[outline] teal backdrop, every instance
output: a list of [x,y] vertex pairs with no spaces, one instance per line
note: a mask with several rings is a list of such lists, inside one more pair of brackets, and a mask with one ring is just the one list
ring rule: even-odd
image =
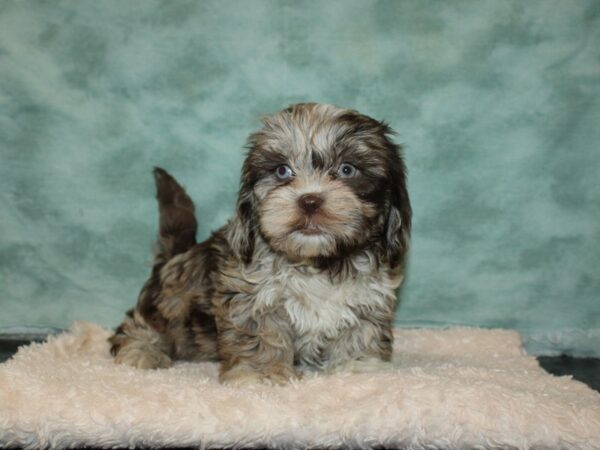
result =
[[533,353],[600,356],[600,2],[595,0],[545,1],[377,1],[373,0],[313,1],[164,1],[151,0],[1,1],[0,15],[0,333],[68,327],[73,320],[82,319],[114,327],[130,308],[149,271],[157,218],[151,169],[155,164],[169,169],[187,188],[198,206],[201,240],[227,220],[233,211],[246,136],[259,125],[259,118],[297,101],[316,101],[350,107],[390,123],[404,144],[414,211],[414,237],[397,320],[399,326],[471,325],[519,329]]

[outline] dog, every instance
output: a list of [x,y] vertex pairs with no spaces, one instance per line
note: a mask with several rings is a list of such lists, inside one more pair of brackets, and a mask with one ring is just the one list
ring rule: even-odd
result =
[[248,153],[243,165],[236,209],[232,219],[202,243],[196,243],[197,222],[192,201],[175,179],[162,168],[154,168],[160,219],[157,249],[151,274],[141,291],[136,305],[109,339],[115,362],[142,368],[166,368],[175,360],[220,361],[219,381],[235,385],[250,383],[284,384],[308,371],[334,371],[391,361],[393,339],[392,326],[411,230],[411,207],[406,185],[406,170],[400,147],[392,141],[393,130],[386,124],[352,110],[324,104],[306,103],[291,106],[263,120],[263,127],[248,138]]

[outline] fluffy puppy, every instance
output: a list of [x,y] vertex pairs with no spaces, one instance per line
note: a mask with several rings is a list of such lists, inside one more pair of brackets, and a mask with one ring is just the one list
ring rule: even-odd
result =
[[399,147],[390,140],[392,130],[385,124],[352,110],[319,104],[296,104],[264,120],[262,129],[249,136],[249,152],[244,163],[236,211],[232,219],[203,243],[195,243],[197,225],[193,203],[183,189],[167,172],[158,168],[154,170],[160,214],[158,248],[151,275],[140,293],[136,308],[131,310],[110,340],[115,361],[141,368],[169,367],[173,360],[220,361],[220,380],[236,384],[252,381],[264,381],[280,384],[299,375],[302,369],[330,370],[390,359],[392,351],[392,323],[411,226],[411,208],[406,187],[405,170]]

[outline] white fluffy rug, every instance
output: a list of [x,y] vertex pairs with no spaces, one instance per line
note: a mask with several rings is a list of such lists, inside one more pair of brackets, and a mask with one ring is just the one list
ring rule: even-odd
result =
[[0,365],[0,446],[44,447],[115,446],[275,447],[286,448],[322,447],[367,448],[379,446],[410,449],[523,448],[600,449],[600,394],[568,377],[557,378],[545,373],[533,358],[523,352],[519,335],[510,331],[459,328],[442,330],[397,330],[393,367],[386,371],[368,374],[346,374],[310,376],[288,387],[255,386],[248,388],[232,388],[218,384],[216,364],[181,363],[170,369],[147,371],[114,365],[110,358],[106,339],[110,332],[90,323],[76,323],[70,332],[49,338],[49,342],[21,348],[14,358]]

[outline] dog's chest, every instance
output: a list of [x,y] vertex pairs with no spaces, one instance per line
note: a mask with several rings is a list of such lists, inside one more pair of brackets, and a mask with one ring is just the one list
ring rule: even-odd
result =
[[369,288],[369,280],[363,278],[347,280],[342,282],[331,281],[329,277],[323,274],[306,274],[294,273],[282,280],[283,292],[282,298],[284,307],[294,331],[297,336],[309,338],[335,338],[342,331],[359,325],[362,311],[369,308],[381,309],[385,307],[385,299],[381,294]]
[[304,335],[308,334],[313,335],[330,335],[335,334],[342,328],[346,328],[358,324],[359,320],[354,306],[357,300],[354,293],[350,292],[342,286],[335,286],[320,277],[298,277],[287,282],[284,294],[284,306],[296,334]]

